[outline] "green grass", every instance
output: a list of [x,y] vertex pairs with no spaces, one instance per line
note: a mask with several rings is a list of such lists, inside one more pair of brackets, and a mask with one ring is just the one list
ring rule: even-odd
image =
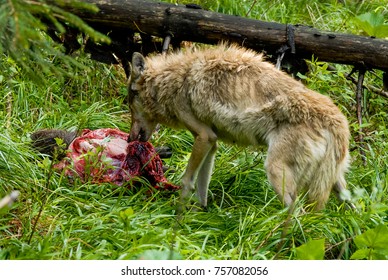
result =
[[[343,77],[351,70],[348,66],[336,65],[338,73],[327,72],[325,63],[310,62],[311,71],[303,80],[309,87],[331,97],[347,116],[351,124],[352,136],[352,166],[347,178],[358,211],[347,210],[332,196],[325,210],[317,213],[304,213],[300,204],[291,218],[283,207],[268,183],[264,169],[265,149],[240,148],[220,143],[210,189],[208,211],[188,210],[182,218],[175,216],[178,194],[158,192],[150,194],[147,182],[138,190],[104,184],[100,185],[71,181],[60,174],[52,172],[50,163],[39,157],[29,146],[29,133],[42,128],[91,128],[116,127],[128,132],[130,125],[124,75],[120,68],[95,63],[83,55],[77,61],[86,67],[74,73],[71,79],[61,79],[48,75],[48,87],[38,87],[23,77],[15,64],[4,56],[0,56],[4,76],[0,81],[0,198],[14,190],[20,190],[20,199],[11,208],[0,212],[0,259],[167,259],[295,259],[297,247],[311,240],[325,239],[325,259],[349,259],[358,248],[354,241],[355,237],[382,224],[388,225],[388,158],[387,99],[365,92],[365,124],[367,165],[363,166],[356,141],[358,125],[355,116],[354,86]],[[348,19],[352,15],[377,9],[386,15],[386,1],[341,1],[305,1],[257,1],[250,11],[250,16],[264,20],[307,24],[319,28],[344,32],[355,32]],[[192,139],[190,133],[162,127],[152,138],[153,145],[169,145],[173,150],[173,156],[164,162],[176,172],[167,172],[168,179],[178,185],[190,154]],[[245,15],[254,1],[221,1],[204,1],[207,8],[227,13]],[[381,87],[381,80],[368,72],[365,83]],[[289,228],[283,225],[290,217]]]

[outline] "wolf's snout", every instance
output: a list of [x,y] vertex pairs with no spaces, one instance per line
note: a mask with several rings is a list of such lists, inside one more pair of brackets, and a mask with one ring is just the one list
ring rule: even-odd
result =
[[147,138],[146,131],[142,128],[141,128],[139,133],[138,135],[138,139],[140,142],[144,142],[148,141],[148,136]]
[[126,141],[130,142],[134,141],[147,142],[147,136],[145,130],[142,128],[140,128],[139,131],[131,131],[128,137],[128,140]]

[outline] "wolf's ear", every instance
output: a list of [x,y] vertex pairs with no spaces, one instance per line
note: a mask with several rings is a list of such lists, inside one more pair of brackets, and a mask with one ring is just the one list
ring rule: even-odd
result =
[[139,53],[138,52],[134,52],[132,58],[132,73],[133,73],[135,77],[137,77],[141,75],[145,69],[145,60],[143,56]]

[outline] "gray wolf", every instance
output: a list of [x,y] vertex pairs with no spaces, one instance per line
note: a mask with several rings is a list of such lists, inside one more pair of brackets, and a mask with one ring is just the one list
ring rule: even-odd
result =
[[273,65],[263,60],[262,54],[234,45],[221,44],[215,47],[188,50],[166,55],[159,55],[145,58],[139,53],[133,53],[131,75],[128,82],[129,102],[132,119],[132,123],[128,141],[138,140],[147,142],[158,123],[174,128],[188,129],[194,136],[192,152],[182,179],[182,200],[186,201],[194,190],[197,182],[196,192],[201,206],[207,206],[207,196],[218,140],[240,145],[268,145],[268,151],[265,166],[268,179],[281,201],[287,206],[292,206],[301,190],[306,189],[309,203],[314,204],[314,210],[323,209],[333,188],[339,194],[346,192],[344,175],[348,168],[349,156],[348,148],[350,135],[347,119],[328,97],[311,90],[281,71],[277,70]]

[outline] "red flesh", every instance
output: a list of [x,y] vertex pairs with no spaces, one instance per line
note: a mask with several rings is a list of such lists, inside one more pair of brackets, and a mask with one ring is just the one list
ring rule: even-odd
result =
[[80,137],[75,138],[69,147],[69,151],[66,158],[55,166],[59,169],[63,169],[71,164],[71,168],[65,168],[65,174],[71,176],[77,175],[84,181],[90,181],[95,183],[110,182],[120,186],[136,177],[142,177],[147,179],[153,187],[157,189],[178,190],[179,187],[168,183],[164,175],[162,162],[151,143],[147,142],[134,141],[127,144],[128,134],[116,129],[107,128],[94,130],[84,129]]

